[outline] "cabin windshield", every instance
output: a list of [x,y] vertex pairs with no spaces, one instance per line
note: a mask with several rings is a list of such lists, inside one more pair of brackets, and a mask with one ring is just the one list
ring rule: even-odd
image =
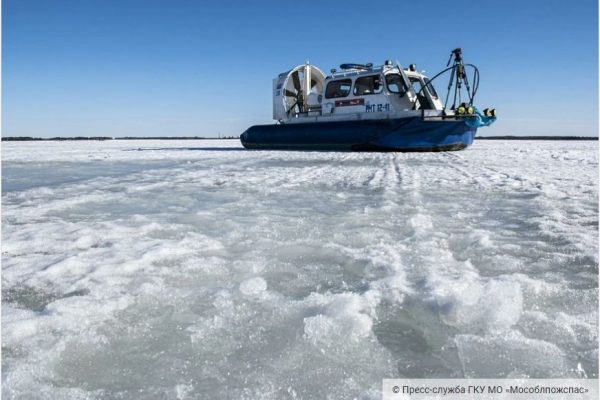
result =
[[437,99],[438,95],[433,86],[430,82],[428,78],[423,78],[422,82],[420,78],[414,77],[409,77],[412,84],[416,94],[425,96],[425,90],[422,90],[423,86],[426,86],[427,90],[433,99]]
[[[418,102],[421,109],[433,109],[432,105],[427,97],[426,91],[422,89],[424,86],[422,80],[417,77],[409,77],[411,83],[413,87],[414,91],[417,96]],[[432,86],[430,83],[428,86],[428,88]]]
[[428,78],[424,78],[424,81],[432,97],[436,99],[439,97],[433,85]]
[[411,77],[409,78],[414,90],[415,94],[419,95],[423,95],[422,87],[423,87],[422,83],[420,79],[415,77]]
[[392,73],[393,74],[387,74],[386,77],[386,82],[388,89],[391,93],[402,93],[407,91],[406,85],[405,85],[404,81],[400,75]]

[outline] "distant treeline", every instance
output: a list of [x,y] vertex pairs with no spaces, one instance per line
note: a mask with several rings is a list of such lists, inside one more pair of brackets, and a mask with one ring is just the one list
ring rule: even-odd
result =
[[598,141],[598,137],[580,136],[477,136],[476,140],[593,140]]
[[105,137],[99,136],[87,137],[79,136],[77,137],[59,137],[47,138],[25,137],[2,137],[2,141],[70,141],[93,140],[99,141],[110,140],[200,140],[223,139],[239,139],[239,136],[227,136],[216,138],[212,137],[200,137],[196,136],[192,137],[186,136],[188,137]]
[[[239,136],[226,136],[218,138],[210,137],[197,137],[199,136],[190,137],[108,137],[97,136],[89,137],[77,136],[79,137],[59,137],[47,138],[25,137],[2,137],[2,141],[70,141],[93,140],[99,141],[110,140],[203,140],[226,139],[239,139]],[[591,140],[598,141],[598,137],[578,136],[510,136],[478,136],[476,140]]]

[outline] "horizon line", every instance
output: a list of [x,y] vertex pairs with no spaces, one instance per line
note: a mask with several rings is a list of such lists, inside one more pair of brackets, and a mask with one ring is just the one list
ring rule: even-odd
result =
[[[239,136],[225,136],[215,137],[193,136],[125,136],[121,137],[103,136],[59,136],[46,138],[26,136],[3,136],[0,141],[71,141],[94,140],[100,141],[111,140],[221,140],[219,139],[230,140],[239,139]],[[549,136],[551,135],[491,135],[489,136],[477,136],[476,139],[487,140],[593,140],[597,141],[599,136],[585,136],[563,135]]]

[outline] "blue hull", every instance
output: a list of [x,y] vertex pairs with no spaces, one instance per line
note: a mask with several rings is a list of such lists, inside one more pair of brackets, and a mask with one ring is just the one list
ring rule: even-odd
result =
[[425,121],[420,117],[410,117],[395,119],[282,124],[264,125],[258,125],[248,128],[240,137],[243,146],[249,149],[323,150],[354,151],[450,151],[463,149],[472,144],[477,129],[467,126],[463,120]]

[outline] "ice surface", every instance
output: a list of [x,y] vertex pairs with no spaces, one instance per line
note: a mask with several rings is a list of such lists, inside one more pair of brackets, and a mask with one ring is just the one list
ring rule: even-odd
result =
[[532,141],[479,141],[464,152],[407,154],[246,151],[235,141],[197,141],[3,142],[2,151],[2,395],[6,398],[59,399],[202,398],[276,399],[287,398],[378,398],[383,377],[598,377],[598,142]]

